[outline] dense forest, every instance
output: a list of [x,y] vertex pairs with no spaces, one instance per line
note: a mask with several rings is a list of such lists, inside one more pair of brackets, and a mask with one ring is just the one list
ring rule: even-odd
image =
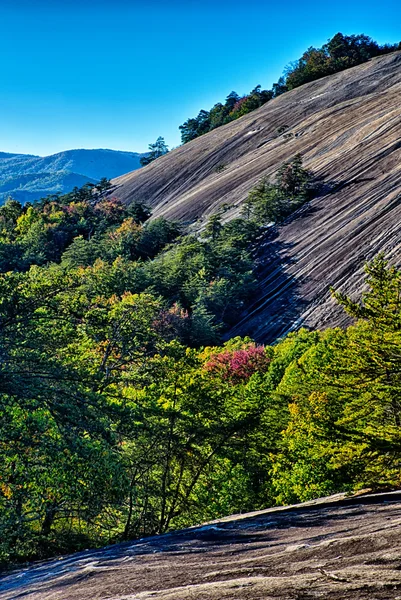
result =
[[365,62],[372,58],[393,52],[401,49],[401,43],[380,45],[369,37],[363,34],[349,36],[338,33],[320,48],[309,47],[301,57],[286,68],[282,77],[274,84],[270,90],[262,90],[260,85],[256,86],[250,93],[242,96],[233,91],[227,97],[224,103],[217,103],[209,110],[201,110],[198,115],[185,121],[180,127],[182,143],[186,143],[220,126],[228,123],[258,108],[275,97],[304,84],[360,64]]
[[0,325],[1,329],[0,382],[0,561],[2,565],[165,531],[224,515],[368,486],[377,489],[400,485],[400,425],[401,274],[380,256],[366,267],[367,290],[358,303],[333,291],[334,297],[356,321],[348,330],[296,331],[271,346],[258,345],[247,337],[220,342],[245,309],[257,286],[257,252],[272,226],[282,221],[318,191],[313,174],[305,170],[298,155],[279,169],[273,181],[263,180],[250,192],[241,217],[225,223],[220,213],[210,219],[199,236],[187,234],[176,222],[150,218],[150,210],[140,202],[126,206],[102,193],[109,188],[108,180],[24,206],[10,199],[0,210]]

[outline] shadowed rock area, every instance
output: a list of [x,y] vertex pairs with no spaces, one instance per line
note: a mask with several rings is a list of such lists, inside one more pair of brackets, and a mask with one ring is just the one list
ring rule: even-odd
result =
[[277,508],[222,519],[209,524],[165,535],[117,545],[94,551],[88,551],[43,563],[38,563],[0,578],[0,599],[5,600],[151,600],[215,600],[225,599],[258,600],[312,600],[317,598],[367,600],[401,600],[401,492],[347,498],[341,494],[291,507]]
[[274,233],[273,240],[265,245],[259,294],[232,334],[250,334],[258,340],[269,341],[296,326],[323,327],[346,324],[345,317],[329,298],[329,285],[352,294],[361,290],[363,264],[381,250],[398,265],[401,257],[401,235],[398,223],[401,217],[401,52],[396,52],[345,71],[302,86],[269,102],[259,109],[223,127],[217,129],[171,152],[145,168],[114,180],[113,195],[127,202],[138,200],[153,206],[154,216],[164,216],[190,223],[198,219],[204,220],[224,203],[231,205],[227,218],[236,216],[249,191],[263,175],[272,175],[283,162],[301,152],[306,167],[310,169],[324,182],[320,195],[299,211]]

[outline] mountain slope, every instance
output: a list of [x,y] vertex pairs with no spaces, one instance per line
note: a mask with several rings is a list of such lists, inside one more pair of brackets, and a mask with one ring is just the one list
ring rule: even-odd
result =
[[87,182],[96,182],[103,177],[112,178],[140,167],[141,154],[103,149],[93,150],[77,149],[79,150],[71,150],[44,157],[37,156],[0,153],[0,201],[10,196],[23,202],[36,199],[54,193],[66,193],[70,191],[76,186],[80,187]]
[[258,296],[241,323],[230,333],[253,335],[257,340],[269,341],[301,323],[315,328],[345,323],[345,318],[330,299],[329,285],[350,292],[360,289],[363,263],[382,250],[396,262],[401,262],[401,235],[399,231],[401,179],[401,53],[397,52],[342,72],[305,85],[281,96],[246,116],[178,148],[140,171],[125,175],[115,180],[112,194],[127,202],[141,200],[151,205],[155,216],[164,216],[190,222],[213,213],[225,202],[231,205],[226,218],[235,217],[249,191],[262,176],[273,174],[282,163],[300,152],[306,166],[325,182],[321,194],[274,232],[265,248],[261,266],[262,280]]

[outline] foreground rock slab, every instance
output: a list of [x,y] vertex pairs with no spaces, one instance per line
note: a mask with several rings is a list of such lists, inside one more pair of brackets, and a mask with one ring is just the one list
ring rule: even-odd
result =
[[339,495],[299,505],[234,516],[205,525],[169,534],[84,552],[31,566],[0,578],[0,599],[5,600],[177,600],[235,600],[311,600],[317,598],[367,600],[401,600],[401,491],[388,494],[369,495],[349,498]]

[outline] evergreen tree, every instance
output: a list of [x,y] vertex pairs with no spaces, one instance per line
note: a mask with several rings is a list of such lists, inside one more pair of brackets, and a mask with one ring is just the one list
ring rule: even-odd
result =
[[145,156],[141,157],[140,162],[142,166],[146,166],[158,158],[168,153],[169,151],[168,146],[167,146],[163,137],[159,136],[154,144],[149,144],[149,153]]

